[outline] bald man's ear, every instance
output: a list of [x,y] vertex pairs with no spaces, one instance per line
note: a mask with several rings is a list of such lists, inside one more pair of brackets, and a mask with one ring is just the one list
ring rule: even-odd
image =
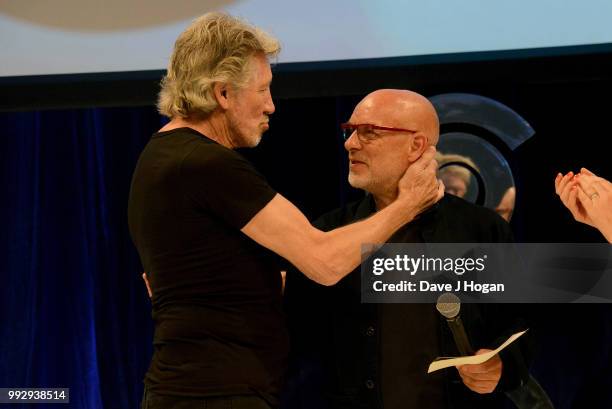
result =
[[414,162],[420,158],[429,145],[427,137],[423,133],[419,132],[415,134],[410,142],[409,149],[409,153],[408,157],[410,162]]
[[228,84],[220,82],[216,82],[213,86],[213,90],[215,98],[220,107],[225,110],[229,108],[228,91]]

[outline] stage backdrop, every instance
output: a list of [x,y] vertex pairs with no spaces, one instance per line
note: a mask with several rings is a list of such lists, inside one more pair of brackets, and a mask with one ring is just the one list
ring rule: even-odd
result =
[[[142,391],[142,379],[150,359],[152,330],[150,306],[140,275],[140,263],[128,234],[126,212],[131,175],[137,158],[151,134],[163,123],[153,107],[133,108],[99,108],[0,114],[0,279],[0,387],[70,387],[72,408],[137,408]],[[554,196],[553,181],[555,173],[587,165],[611,178],[608,152],[602,139],[609,136],[604,118],[608,115],[604,96],[611,82],[601,81],[595,84],[558,87],[553,84],[509,84],[492,89],[466,84],[458,89],[419,89],[427,95],[455,91],[479,93],[497,99],[515,109],[534,126],[537,135],[512,158],[518,188],[518,205],[512,225],[520,241],[602,241],[601,236],[587,227],[576,224]],[[246,153],[275,187],[313,218],[359,195],[346,186],[346,161],[337,126],[347,119],[359,96],[277,100],[277,112],[272,116],[271,127],[260,147]],[[612,342],[610,308],[599,306],[555,306],[534,309],[535,329],[541,337],[533,370],[559,408],[586,407],[610,407],[610,346]],[[560,354],[571,359],[561,364]]]

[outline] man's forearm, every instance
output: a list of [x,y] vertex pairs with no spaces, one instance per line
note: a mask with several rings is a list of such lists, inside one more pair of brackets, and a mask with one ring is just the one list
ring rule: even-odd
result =
[[[322,279],[314,279],[322,284],[333,285],[356,268],[361,264],[362,244],[372,243],[373,244],[386,242],[400,227],[413,220],[419,212],[415,207],[406,201],[396,201],[367,219],[325,233],[322,240],[318,242],[314,251],[319,257],[322,263],[326,266],[324,274],[328,276]],[[308,272],[304,272],[309,276]]]

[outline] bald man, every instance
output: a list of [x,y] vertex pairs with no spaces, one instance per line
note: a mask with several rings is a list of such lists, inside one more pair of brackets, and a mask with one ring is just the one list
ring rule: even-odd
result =
[[[435,357],[458,355],[448,328],[431,304],[361,304],[360,299],[360,274],[357,268],[334,286],[325,288],[302,278],[300,274],[289,274],[286,293],[294,356],[292,374],[289,378],[286,407],[387,409],[464,407],[468,408],[499,407],[503,398],[498,392],[518,385],[524,372],[519,360],[497,356],[480,365],[468,365],[427,375],[427,366]],[[364,219],[394,203],[398,196],[398,183],[405,172],[429,149],[438,142],[439,122],[434,108],[426,98],[412,91],[385,89],[370,93],[356,106],[348,122],[342,125],[349,162],[348,180],[351,185],[366,192],[365,198],[322,216],[313,224],[326,231]],[[512,236],[507,224],[493,211],[476,206],[452,195],[447,196],[415,220],[398,230],[388,241],[409,243],[428,242],[512,242]],[[462,318],[474,346],[482,353],[495,347],[508,323],[502,319],[489,320],[487,315],[492,313],[489,306],[465,305],[462,309]]]

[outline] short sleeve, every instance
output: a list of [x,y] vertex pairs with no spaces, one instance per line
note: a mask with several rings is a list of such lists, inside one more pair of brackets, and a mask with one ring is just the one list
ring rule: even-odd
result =
[[236,228],[241,229],[264,207],[269,203],[276,194],[275,190],[271,188],[264,177],[258,172],[248,160],[238,153],[232,150],[216,144],[201,144],[184,158],[179,169],[179,176],[186,194],[198,204]]

